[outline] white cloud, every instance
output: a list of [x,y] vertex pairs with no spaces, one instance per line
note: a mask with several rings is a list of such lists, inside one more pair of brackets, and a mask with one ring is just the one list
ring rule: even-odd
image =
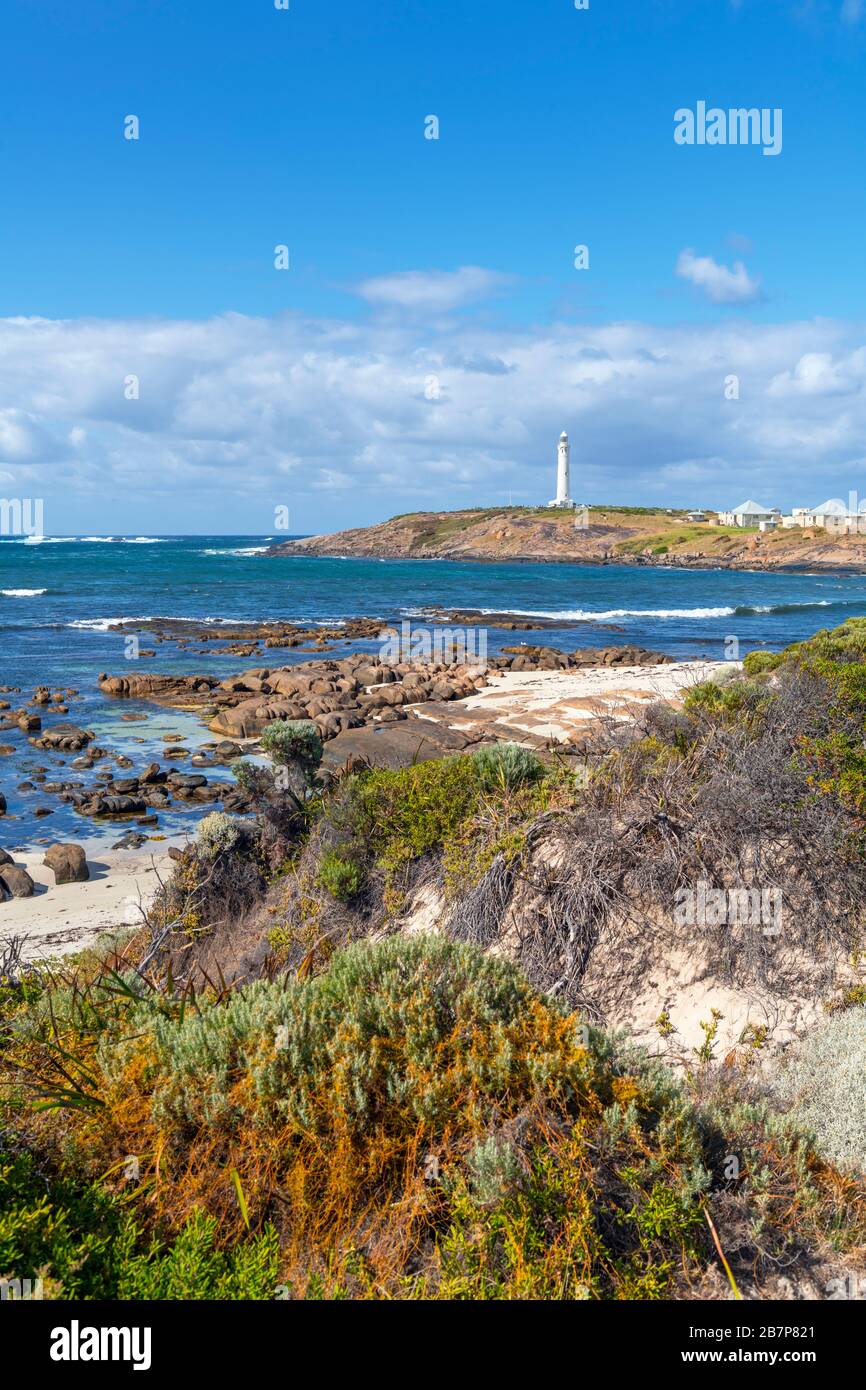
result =
[[[575,485],[587,500],[722,504],[753,493],[785,506],[820,493],[843,496],[861,481],[850,460],[860,458],[866,429],[866,325],[828,320],[773,325],[726,319],[715,325],[555,324],[547,328],[493,327],[466,317],[444,321],[436,330],[412,317],[334,322],[288,314],[268,319],[229,314],[201,322],[162,320],[0,321],[0,455],[0,466],[15,477],[3,491],[46,497],[46,527],[57,530],[248,530],[271,534],[274,505],[288,505],[298,530],[357,524],[414,507],[501,503],[513,488],[515,501],[543,502],[549,494],[556,439],[564,427],[572,437]],[[124,380],[139,375],[140,399],[125,399]],[[726,377],[739,377],[739,400],[725,399]],[[432,376],[441,384],[437,399],[424,391]]]
[[513,282],[513,277],[476,266],[463,266],[454,271],[415,271],[399,272],[369,279],[357,285],[357,293],[372,304],[426,312],[446,312],[490,297]]
[[861,348],[842,359],[835,361],[829,352],[812,352],[804,354],[791,369],[779,374],[772,379],[768,388],[768,394],[778,397],[847,395],[860,391],[866,377],[866,350]]
[[0,409],[0,458],[3,462],[25,464],[37,462],[51,454],[53,445],[49,435],[34,415],[16,408]]
[[718,304],[746,303],[753,302],[761,297],[760,283],[758,279],[750,277],[743,262],[735,261],[732,269],[718,263],[710,257],[697,257],[693,250],[687,248],[679,254],[675,273],[702,291],[711,302]]

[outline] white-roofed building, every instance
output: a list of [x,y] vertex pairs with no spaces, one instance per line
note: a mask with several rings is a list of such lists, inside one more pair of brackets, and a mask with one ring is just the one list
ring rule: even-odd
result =
[[722,525],[759,528],[761,522],[774,522],[778,516],[778,512],[760,505],[750,498],[738,507],[726,512],[719,513],[719,520]]
[[784,518],[783,523],[786,527],[812,527],[824,529],[835,534],[866,534],[866,502],[859,503],[859,507],[854,505],[854,494],[847,504],[840,499],[830,499],[813,508],[795,508],[789,517]]

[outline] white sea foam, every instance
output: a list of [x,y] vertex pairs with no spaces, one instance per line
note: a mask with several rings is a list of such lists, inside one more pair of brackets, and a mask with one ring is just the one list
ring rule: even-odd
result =
[[15,598],[20,598],[38,596],[46,593],[47,589],[43,588],[35,589],[30,589],[20,588],[18,589],[6,589],[0,590],[0,594],[6,597]]
[[207,548],[197,553],[210,556],[227,555],[244,557],[264,553],[270,548],[266,544],[257,546],[242,548],[228,548],[224,549],[216,548]]
[[212,616],[201,618],[188,615],[160,615],[118,616],[72,620],[64,625],[68,628],[101,632],[105,632],[115,625],[130,623],[161,622],[178,622],[193,626],[202,626],[208,624],[234,626],[250,626],[249,621],[244,619]]
[[[681,609],[645,609],[641,610],[617,609],[594,611],[580,609],[568,610],[507,610],[517,616],[535,617],[573,621],[602,621],[612,619],[634,617],[665,619],[700,619],[732,616],[737,610],[731,606]],[[487,608],[482,611],[486,614],[500,612],[504,610]]]
[[73,543],[78,539],[75,537],[51,537],[40,535],[34,535],[21,538],[15,543],[29,545],[52,544]]

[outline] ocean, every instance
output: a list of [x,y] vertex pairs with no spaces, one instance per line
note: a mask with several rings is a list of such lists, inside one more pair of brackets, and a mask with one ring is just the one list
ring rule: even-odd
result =
[[[0,540],[0,685],[21,685],[23,697],[6,696],[15,707],[39,684],[79,690],[65,718],[96,732],[98,742],[132,758],[137,766],[164,752],[163,733],[181,732],[189,748],[214,737],[192,716],[104,698],[96,687],[99,672],[124,673],[124,637],[107,629],[122,618],[193,618],[218,630],[223,624],[278,619],[332,624],[353,615],[422,623],[431,606],[539,616],[554,624],[540,632],[488,630],[488,652],[523,641],[569,649],[631,642],[666,652],[677,659],[724,658],[736,637],[741,655],[758,645],[774,650],[852,615],[866,615],[866,576],[525,563],[475,563],[434,560],[403,561],[264,556],[272,537],[97,537]],[[91,825],[54,799],[16,788],[36,766],[67,766],[65,761],[32,748],[16,730],[0,734],[16,751],[0,757],[0,788],[8,800],[8,815],[0,820],[0,843],[15,846],[94,833]],[[166,642],[141,663],[145,670],[230,674],[246,666],[284,664],[311,658],[295,651],[270,651],[249,658],[183,651]],[[166,833],[187,826],[193,811],[180,809],[164,818]],[[147,711],[147,724],[122,721],[121,712]],[[42,802],[54,807],[51,817],[35,820],[31,811]],[[379,643],[352,641],[351,648],[375,651]]]

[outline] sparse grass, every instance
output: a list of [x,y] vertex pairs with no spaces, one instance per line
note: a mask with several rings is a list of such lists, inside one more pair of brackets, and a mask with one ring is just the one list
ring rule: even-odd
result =
[[664,553],[681,546],[696,545],[700,548],[704,546],[708,540],[716,545],[720,540],[746,536],[752,533],[750,528],[715,526],[710,527],[705,524],[673,525],[668,529],[657,533],[645,532],[617,543],[614,547],[615,554],[637,554],[647,551],[654,553]]

